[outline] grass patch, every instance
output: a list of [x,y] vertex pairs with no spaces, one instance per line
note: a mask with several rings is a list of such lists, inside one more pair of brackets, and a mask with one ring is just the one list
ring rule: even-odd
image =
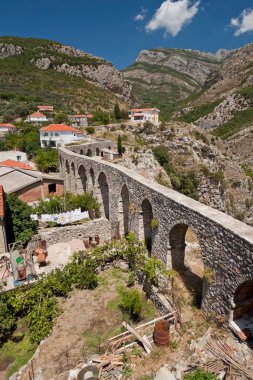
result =
[[36,345],[31,343],[28,336],[23,333],[25,327],[23,319],[18,321],[18,326],[12,338],[2,345],[0,349],[0,370],[4,370],[8,368],[6,375],[6,380],[22,366],[25,365],[32,356],[36,348]]
[[237,133],[243,129],[249,126],[253,121],[253,107],[252,107],[243,111],[239,111],[235,113],[233,118],[225,123],[214,130],[214,134],[223,140],[225,140],[231,136]]

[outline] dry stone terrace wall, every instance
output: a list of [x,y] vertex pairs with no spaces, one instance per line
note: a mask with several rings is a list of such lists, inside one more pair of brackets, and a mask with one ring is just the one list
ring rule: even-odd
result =
[[[206,314],[223,317],[227,320],[236,306],[234,302],[234,295],[238,287],[245,282],[253,280],[253,228],[225,214],[200,203],[177,192],[150,181],[131,171],[118,165],[104,161],[93,153],[92,157],[85,156],[79,153],[86,150],[87,146],[74,147],[75,153],[72,147],[59,149],[61,171],[65,176],[67,190],[78,192],[90,190],[99,199],[102,206],[102,214],[110,221],[112,238],[124,235],[133,230],[138,238],[148,240],[154,255],[166,264],[167,268],[178,270],[184,266],[185,239],[186,232],[189,226],[196,234],[200,245],[207,279],[204,283],[202,294],[202,308]],[[158,220],[160,226],[153,231],[150,227],[150,222],[153,218]],[[91,150],[101,149],[101,143],[96,143]]]

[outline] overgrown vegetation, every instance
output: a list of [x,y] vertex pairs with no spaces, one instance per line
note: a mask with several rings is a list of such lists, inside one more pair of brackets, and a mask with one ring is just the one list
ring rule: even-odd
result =
[[27,244],[34,234],[37,228],[37,222],[30,219],[30,215],[32,212],[32,208],[28,205],[19,199],[16,194],[11,194],[6,196],[6,204],[7,216],[6,214],[7,221],[6,226],[7,224],[7,233],[9,242],[19,242],[23,244]]
[[[25,318],[26,323],[28,330],[28,335],[31,342],[39,343],[43,339],[50,333],[55,319],[59,312],[57,297],[66,297],[73,288],[86,289],[94,289],[97,285],[96,268],[117,259],[125,259],[129,262],[130,266],[140,270],[142,267],[145,272],[148,282],[156,281],[153,274],[157,267],[152,266],[152,270],[150,271],[149,259],[146,255],[146,249],[143,243],[138,242],[133,234],[129,234],[128,239],[124,239],[117,241],[112,241],[100,247],[94,248],[92,258],[81,255],[76,255],[71,263],[67,264],[62,270],[57,269],[46,276],[42,276],[39,283],[34,284],[32,288],[27,289],[23,286],[17,288],[10,292],[0,294],[0,320],[1,324],[0,331],[0,343],[4,342],[12,335],[16,328],[19,318]],[[128,308],[134,316],[137,311],[137,306],[127,306],[123,301],[122,306]],[[159,261],[159,269],[165,274],[169,276],[173,273],[164,269]],[[132,291],[132,299],[138,299]]]
[[216,106],[220,104],[221,100],[220,101],[219,99],[212,102],[201,105],[186,113],[181,116],[180,116],[179,120],[182,121],[189,123],[191,123],[199,119],[200,118],[205,116],[212,112]]
[[184,375],[183,379],[186,380],[218,380],[218,378],[214,375],[213,374],[208,372],[201,368],[198,368],[198,369],[185,375]]
[[235,112],[233,118],[228,121],[215,129],[214,131],[215,135],[222,139],[223,140],[225,140],[236,133],[252,124],[253,120],[253,107],[252,107],[245,110]]
[[0,343],[6,341],[16,329],[19,317],[24,317],[27,325],[29,340],[37,344],[48,335],[51,331],[54,321],[58,314],[59,310],[56,297],[66,297],[73,287],[81,289],[94,289],[97,285],[97,280],[95,272],[95,263],[89,258],[84,259],[77,255],[71,263],[67,264],[62,270],[58,269],[52,272],[46,277],[42,277],[40,281],[31,288],[27,290],[22,286],[8,293],[2,293],[0,296],[0,320],[8,322],[1,324],[0,337]]
[[48,148],[46,149],[41,149],[36,152],[36,157],[35,155],[34,161],[39,171],[44,172],[42,173],[55,172],[58,170],[59,162],[58,157],[58,153],[57,149],[52,148]]
[[187,172],[183,173],[177,171],[171,160],[167,147],[163,145],[156,147],[152,150],[156,159],[165,170],[169,177],[170,177],[173,188],[178,191],[185,195],[197,200],[199,199],[198,186],[198,182],[194,172],[192,171]]
[[51,214],[64,212],[74,210],[81,207],[81,211],[88,211],[95,210],[96,213],[99,214],[99,210],[100,208],[97,199],[93,197],[92,193],[86,192],[87,193],[75,195],[67,192],[64,196],[49,196],[48,200],[43,200],[39,201],[38,205],[32,208],[32,212],[39,215],[44,214]]

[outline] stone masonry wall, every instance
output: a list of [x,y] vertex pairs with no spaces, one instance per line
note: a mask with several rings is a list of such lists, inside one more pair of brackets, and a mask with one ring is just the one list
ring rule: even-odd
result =
[[46,240],[48,246],[58,243],[63,242],[67,242],[73,239],[78,239],[85,240],[91,237],[94,242],[95,236],[98,235],[101,243],[108,241],[111,237],[110,225],[109,221],[104,218],[100,218],[92,221],[88,221],[81,225],[68,226],[62,227],[55,227],[47,229],[40,231],[40,236],[42,240]]
[[[88,148],[84,145],[69,149],[63,148],[59,149],[61,171],[65,176],[66,188],[76,182],[81,167],[84,178],[80,178],[99,200],[103,206],[104,214],[110,222],[111,237],[118,237],[124,230],[133,231],[139,239],[150,235],[150,215],[159,222],[159,227],[151,232],[152,253],[169,267],[177,270],[183,265],[185,245],[185,232],[189,226],[196,233],[201,248],[205,271],[208,275],[202,294],[202,307],[205,313],[214,316],[220,315],[228,319],[234,294],[239,285],[249,280],[253,280],[253,228],[219,211],[200,203],[177,192],[150,181],[130,170],[102,160],[93,153],[91,157],[81,155],[80,151]],[[103,143],[97,142],[93,147],[92,152],[96,152],[96,148],[100,148]],[[151,208],[149,212],[145,212],[145,204],[149,201]],[[105,180],[108,187],[108,196],[104,197]],[[120,225],[125,219],[128,223],[128,227]],[[127,217],[122,217],[122,212],[128,212]],[[100,189],[101,181],[103,177],[103,185]],[[77,189],[74,185],[71,189]]]

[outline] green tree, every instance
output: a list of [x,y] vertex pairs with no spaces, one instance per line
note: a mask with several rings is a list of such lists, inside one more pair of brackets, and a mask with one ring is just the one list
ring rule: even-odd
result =
[[11,235],[14,237],[14,241],[18,241],[24,244],[28,243],[29,241],[36,231],[37,227],[37,222],[32,220],[30,216],[32,212],[32,208],[28,205],[19,199],[16,194],[6,195],[6,203],[8,223],[7,228],[9,231],[9,238]]
[[124,150],[122,144],[122,139],[121,135],[118,135],[117,144],[118,153],[121,158],[123,153]]
[[37,167],[40,171],[48,173],[49,171],[53,171],[53,172],[57,171],[58,167],[58,154],[57,150],[52,148],[47,148],[49,149],[41,149],[36,152],[36,155],[34,160]]
[[121,112],[118,102],[117,102],[114,107],[114,117],[116,121],[119,121],[120,120],[122,116],[121,117]]
[[54,118],[54,122],[58,124],[65,123],[63,122],[68,122],[68,115],[66,113],[62,112],[61,112],[57,114],[56,114]]

